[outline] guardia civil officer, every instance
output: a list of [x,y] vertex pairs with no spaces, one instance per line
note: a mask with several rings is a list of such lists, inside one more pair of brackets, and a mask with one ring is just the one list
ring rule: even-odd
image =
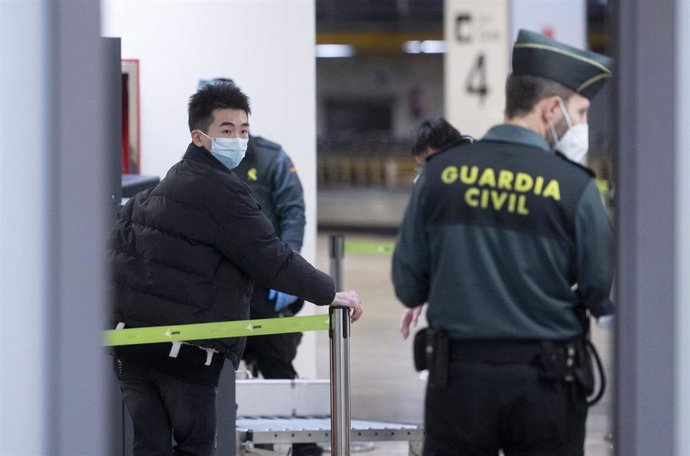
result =
[[[305,226],[305,206],[302,186],[295,166],[283,147],[279,144],[263,137],[251,135],[249,141],[246,156],[235,170],[236,174],[246,182],[260,205],[262,211],[271,222],[276,230],[276,235],[296,252],[301,252]],[[248,340],[244,358],[253,369],[255,374],[259,372],[267,379],[295,379],[299,375],[292,364],[302,337],[302,333],[288,333],[255,337]],[[255,286],[250,308],[251,318],[256,319],[271,318],[295,315],[301,308],[304,301],[295,296],[272,289]]]
[[507,79],[505,122],[490,129],[480,141],[445,151],[430,158],[415,186],[397,240],[392,273],[396,294],[406,307],[416,307],[427,301],[432,356],[429,360],[430,377],[425,399],[425,456],[497,455],[500,448],[507,455],[583,455],[587,408],[586,393],[592,386],[583,348],[583,309],[598,317],[614,312],[609,296],[612,282],[612,230],[592,173],[562,155],[587,145],[587,113],[591,100],[611,75],[611,60],[605,56],[577,49],[522,29],[513,47],[512,72]]

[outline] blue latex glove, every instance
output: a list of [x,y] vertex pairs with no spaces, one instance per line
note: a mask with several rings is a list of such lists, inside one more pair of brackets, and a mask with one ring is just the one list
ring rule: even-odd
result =
[[597,318],[597,323],[600,328],[607,330],[612,331],[615,321],[615,319],[614,315],[604,315]]
[[268,299],[271,300],[275,300],[274,311],[279,312],[291,304],[298,300],[297,296],[290,295],[273,289],[269,290]]

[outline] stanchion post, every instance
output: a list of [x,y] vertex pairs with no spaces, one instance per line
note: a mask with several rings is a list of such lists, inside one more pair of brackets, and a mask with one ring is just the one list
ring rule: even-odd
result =
[[329,332],[330,342],[331,422],[331,456],[350,456],[350,431],[351,427],[350,406],[349,344],[350,326],[349,313],[347,307],[330,307],[330,328]]
[[329,236],[330,249],[330,272],[333,279],[334,279],[336,291],[342,291],[342,260],[344,256],[344,236],[340,234],[333,234]]

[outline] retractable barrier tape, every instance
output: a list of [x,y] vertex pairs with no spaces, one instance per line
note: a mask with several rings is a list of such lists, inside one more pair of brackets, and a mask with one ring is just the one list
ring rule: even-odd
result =
[[330,329],[329,314],[299,317],[289,317],[196,324],[132,328],[104,331],[104,346],[118,346],[183,341],[202,340],[222,338],[252,336],[326,330]]
[[357,254],[392,254],[395,248],[395,244],[392,242],[381,242],[357,241],[345,240],[344,250],[346,253]]

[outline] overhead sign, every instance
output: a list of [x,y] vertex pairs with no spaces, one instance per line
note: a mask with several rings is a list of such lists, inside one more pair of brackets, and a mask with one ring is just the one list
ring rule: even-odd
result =
[[482,137],[488,128],[503,121],[505,100],[505,82],[510,70],[511,48],[519,29],[523,28],[542,33],[550,37],[577,47],[584,47],[586,35],[586,6],[583,0],[446,0],[444,14],[444,32],[447,48],[445,59],[445,118],[463,133],[478,137]]
[[501,122],[503,118],[505,78],[508,73],[508,10],[508,0],[447,0],[445,4],[445,36],[447,44],[447,50],[445,62],[445,115],[448,121],[463,133],[478,137],[482,136],[490,126]]

